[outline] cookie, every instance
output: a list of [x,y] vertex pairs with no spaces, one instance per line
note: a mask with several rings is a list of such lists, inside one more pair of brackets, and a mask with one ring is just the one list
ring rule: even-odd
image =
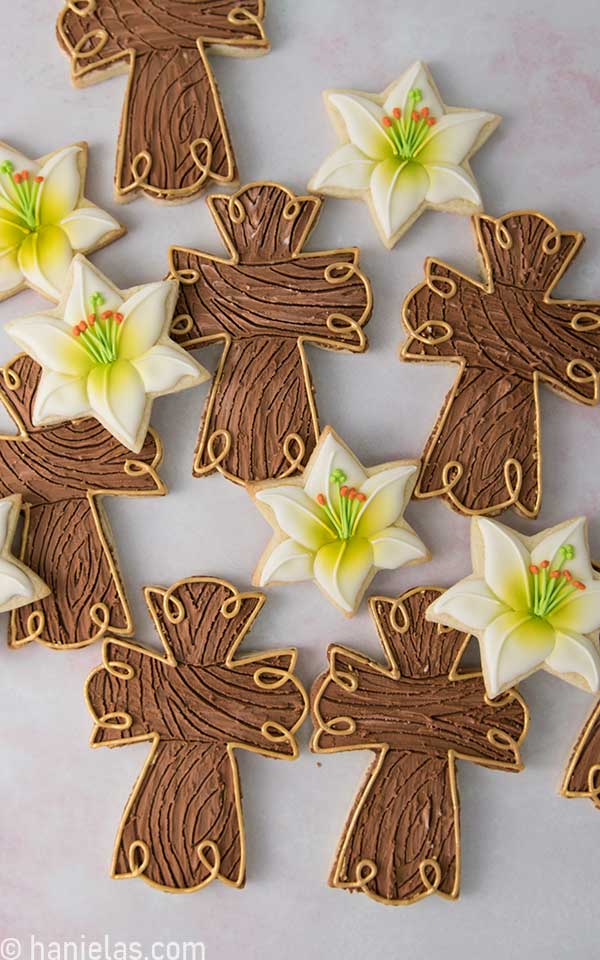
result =
[[310,702],[315,730],[310,748],[317,754],[370,749],[375,755],[344,828],[329,879],[330,886],[364,893],[385,904],[408,904],[435,893],[447,898],[458,898],[460,879],[459,800],[455,759],[467,760],[488,767],[517,771],[522,768],[519,747],[527,731],[528,709],[519,694],[510,690],[498,701],[488,700],[480,674],[458,669],[470,637],[454,630],[439,628],[426,621],[424,612],[441,591],[432,587],[420,587],[394,598],[370,597],[369,606],[386,658],[385,665],[343,646],[331,645],[328,651],[329,670],[315,681]]
[[36,427],[31,420],[42,369],[26,355],[20,355],[0,369],[0,400],[16,425],[16,434],[0,436],[0,497],[22,495],[24,516],[20,560],[35,570],[51,589],[50,595],[12,613],[8,643],[14,648],[33,641],[57,650],[87,646],[107,633],[128,636],[132,631],[131,615],[118,569],[109,523],[101,504],[104,495],[160,495],[167,492],[156,471],[163,453],[158,436],[150,432],[136,458],[93,419],[83,419],[54,426]]
[[390,250],[427,208],[469,215],[482,208],[481,196],[468,161],[488,138],[501,120],[499,116],[478,110],[452,108],[444,104],[425,63],[416,62],[380,95],[348,90],[329,90],[324,93],[325,103],[342,144],[324,162],[310,181],[309,188],[318,193],[345,198],[357,197],[367,202],[382,242]]
[[474,572],[441,595],[426,612],[428,619],[452,628],[472,632],[479,640],[484,679],[488,696],[493,697],[541,668],[592,692],[600,691],[600,576],[593,569],[589,554],[586,518],[577,517],[529,537],[487,518],[474,518],[471,522],[471,547]]
[[237,169],[217,86],[208,59],[207,52],[239,57],[257,56],[268,52],[270,46],[263,29],[264,0],[200,0],[194,3],[184,0],[90,0],[67,0],[57,22],[58,43],[70,58],[72,83],[81,87],[127,72],[128,78],[117,151],[115,187],[117,201],[127,202],[140,193],[159,201],[180,202],[189,200],[212,181],[231,184],[237,177]]
[[129,743],[151,742],[151,750],[126,807],[118,833],[111,870],[114,878],[140,877],[153,886],[172,892],[196,891],[216,879],[236,888],[244,885],[246,860],[240,786],[235,750],[242,749],[279,759],[295,759],[299,749],[294,735],[307,714],[308,700],[295,674],[296,652],[292,648],[236,656],[237,649],[253,624],[266,598],[259,593],[241,593],[224,581],[208,577],[191,577],[165,589],[149,586],[145,591],[146,601],[164,648],[162,655],[143,647],[107,638],[103,647],[103,664],[91,673],[86,686],[87,702],[95,722],[91,746],[119,747]]
[[7,144],[0,141],[0,302],[28,287],[56,302],[60,299],[74,252],[90,253],[100,249],[127,232],[112,216],[90,202],[83,196],[88,162],[88,145],[83,141],[55,151],[36,160],[31,160]]
[[564,774],[560,790],[561,795],[568,798],[589,798],[596,808],[600,809],[600,702],[596,704],[579,736],[573,749]]
[[239,484],[287,476],[303,468],[315,445],[319,431],[315,400],[305,348],[306,342],[331,349],[363,352],[368,344],[362,329],[371,315],[372,300],[369,282],[360,270],[356,247],[315,253],[302,251],[317,219],[322,202],[317,197],[297,196],[276,183],[250,183],[234,195],[213,195],[206,201],[231,257],[227,259],[176,246],[170,249],[170,271],[181,283],[176,317],[171,333],[178,343],[190,350],[216,341],[223,343],[223,352],[205,409],[194,465],[194,475],[202,476],[216,469]]
[[367,588],[378,571],[427,561],[431,554],[403,517],[418,473],[418,461],[403,460],[365,469],[331,427],[327,427],[323,432],[302,476],[282,481],[273,481],[252,485],[248,488],[256,504],[273,528],[274,534],[255,571],[253,582],[257,585],[313,580],[328,600],[350,618],[356,613]]
[[485,280],[475,281],[446,264],[430,258],[425,263],[425,280],[408,295],[403,307],[403,320],[409,336],[400,353],[403,361],[427,361],[459,364],[460,372],[425,448],[421,473],[414,494],[419,498],[442,496],[453,509],[468,515],[495,515],[512,506],[526,517],[536,517],[541,503],[541,458],[539,386],[542,382],[569,399],[589,405],[598,403],[600,362],[600,305],[592,302],[554,299],[551,293],[583,244],[581,233],[563,232],[551,221],[537,212],[514,212],[498,219],[480,215],[473,220]]
[[18,524],[21,506],[21,497],[17,494],[0,499],[0,613],[16,609],[46,597],[50,592],[48,586],[31,570],[13,555],[12,546]]
[[209,373],[169,338],[168,333],[178,293],[178,284],[172,280],[150,283],[121,292],[83,257],[79,254],[73,260],[60,303],[55,310],[36,314],[10,322],[5,330],[42,368],[31,413],[33,426],[40,427],[92,416],[122,444],[138,454],[144,445],[154,398],[194,386],[209,377]]

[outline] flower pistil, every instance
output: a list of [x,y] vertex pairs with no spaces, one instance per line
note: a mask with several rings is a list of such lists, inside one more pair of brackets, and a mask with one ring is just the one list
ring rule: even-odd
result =
[[347,540],[354,536],[361,506],[367,499],[363,492],[347,485],[347,475],[337,467],[330,476],[330,482],[338,488],[339,498],[339,507],[335,506],[325,494],[319,493],[316,498],[316,502],[321,507],[338,538],[342,540]]
[[430,114],[430,110],[427,106],[417,109],[417,105],[422,99],[422,93],[420,89],[414,87],[409,93],[409,102],[407,116],[403,116],[403,111],[397,106],[392,111],[392,116],[386,115],[382,118],[382,123],[398,157],[407,161],[413,159],[418,150],[422,145],[428,134],[430,128],[436,124],[436,118]]
[[538,564],[530,564],[529,569],[532,588],[532,603],[530,612],[536,617],[545,618],[556,612],[568,602],[576,592],[586,590],[586,585],[580,581],[573,579],[572,575],[568,569],[563,569],[565,563],[575,557],[575,548],[570,544],[565,544],[559,548],[552,562],[545,560]]
[[39,226],[39,222],[36,208],[39,191],[44,178],[38,175],[32,178],[29,171],[25,169],[15,172],[13,162],[6,160],[0,164],[0,172],[8,185],[9,203],[15,214],[30,231],[35,231]]
[[121,313],[110,310],[100,313],[99,309],[105,302],[104,296],[99,292],[94,292],[90,298],[90,312],[86,319],[73,326],[72,333],[80,342],[94,363],[101,365],[113,363],[118,357],[118,332],[124,318]]

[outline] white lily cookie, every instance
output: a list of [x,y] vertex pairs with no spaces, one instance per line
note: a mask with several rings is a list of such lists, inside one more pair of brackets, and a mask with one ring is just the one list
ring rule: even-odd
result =
[[529,538],[493,520],[477,517],[472,519],[471,542],[474,573],[443,593],[427,610],[428,620],[475,635],[479,639],[486,692],[493,698],[540,668],[595,693],[600,689],[600,658],[598,645],[600,625],[600,579],[592,567],[587,539],[587,522],[584,517],[574,518]]
[[73,260],[61,302],[54,310],[12,321],[6,327],[8,334],[43,368],[34,401],[32,421],[36,427],[90,416],[96,418],[115,438],[135,452],[140,451],[146,438],[153,398],[194,386],[209,378],[209,373],[169,337],[168,333],[177,301],[179,284],[173,280],[159,281],[121,291],[79,254]]
[[74,253],[90,253],[104,247],[127,232],[112,216],[87,200],[83,195],[87,169],[88,151],[87,142],[77,143],[55,151],[37,160],[32,160],[0,141],[0,300],[5,300],[28,286],[53,301],[59,301]]
[[311,191],[336,197],[359,197],[367,202],[383,243],[390,250],[427,207],[471,216],[482,209],[481,197],[468,161],[495,129],[502,118],[486,111],[448,107],[443,102],[427,66],[418,60],[380,95],[348,90],[327,90],[324,98],[342,145],[328,156],[308,185]]
[[46,597],[50,592],[48,586],[30,569],[12,554],[12,545],[20,515],[21,495],[12,495],[0,499],[0,613],[16,609]]
[[354,615],[371,580],[378,571],[427,561],[430,557],[428,550],[403,517],[417,478],[419,462],[406,460],[382,464],[372,468],[365,468],[331,428],[327,427],[322,433],[302,476],[253,484],[247,486],[258,507],[274,529],[274,535],[259,563],[254,575],[255,585],[314,580],[325,596],[347,616]]

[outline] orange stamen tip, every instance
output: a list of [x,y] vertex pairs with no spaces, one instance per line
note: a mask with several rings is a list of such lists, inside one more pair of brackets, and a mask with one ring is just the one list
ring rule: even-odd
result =
[[41,183],[44,181],[44,177],[39,175],[35,177],[35,182],[37,183]]
[[109,319],[113,316],[113,312],[109,310],[105,311],[101,314],[102,319]]
[[340,489],[340,496],[345,497],[348,495],[348,487],[344,485]]
[[16,173],[13,175],[13,179],[16,184],[20,184],[22,180],[22,177],[20,173]]
[[365,502],[367,498],[365,494],[361,492],[358,492],[356,496],[359,501],[359,502],[363,503]]
[[547,569],[549,565],[549,561],[547,560],[543,560],[540,565],[541,569]]
[[88,319],[88,324],[89,326],[93,326],[95,324],[96,320],[95,316],[94,315],[90,315]]
[[79,324],[79,329],[81,333],[85,332],[87,330],[87,326],[88,326],[85,320],[81,320]]
[[573,586],[582,591],[586,589],[586,585],[579,581],[573,581]]
[[382,123],[385,127],[389,127],[388,128],[392,126],[392,121],[390,117],[386,116],[385,115],[382,119]]
[[568,581],[572,581],[572,575],[569,570],[564,570],[563,573],[564,578]]
[[77,337],[78,336],[80,335],[79,323],[78,325],[73,326],[72,331],[73,335]]
[[326,500],[325,496],[321,493],[319,493],[316,498],[317,503],[322,506],[326,505]]
[[116,312],[113,316],[114,319],[117,324],[121,324],[123,322],[124,318],[123,314]]
[[436,124],[436,119],[432,117],[429,117],[427,120],[427,124],[430,126],[432,126]]
[[555,571],[551,571],[550,576],[552,579],[556,579],[560,577],[560,571],[554,570]]
[[395,119],[400,119],[402,115],[402,114],[401,110],[397,107],[396,106],[393,110],[393,115]]
[[425,118],[429,116],[429,108],[425,105],[421,110],[421,116]]
[[21,170],[21,176],[23,180],[27,181],[29,178],[29,173],[27,170],[23,170],[22,172]]
[[539,572],[539,567],[534,564],[529,565],[529,570],[533,575],[537,575]]
[[418,111],[413,111],[411,115],[413,120],[413,121],[417,122],[420,118],[420,115]]
[[352,487],[349,491],[348,496],[350,500],[351,500],[355,499],[357,495],[357,491],[353,488]]

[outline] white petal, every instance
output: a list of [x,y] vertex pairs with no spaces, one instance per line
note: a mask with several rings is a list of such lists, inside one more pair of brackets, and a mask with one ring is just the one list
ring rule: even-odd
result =
[[482,537],[484,577],[489,587],[504,604],[514,610],[528,610],[530,605],[530,588],[528,567],[531,561],[527,550],[517,534],[507,527],[495,521],[479,517],[472,520],[472,536],[478,531]]
[[53,225],[46,225],[26,237],[20,245],[18,253],[18,263],[24,277],[32,287],[51,299],[58,301],[64,290],[72,260],[73,254],[68,237],[61,227]]
[[396,523],[401,517],[411,496],[417,478],[417,467],[411,463],[379,471],[367,479],[361,486],[361,492],[368,497],[359,511],[355,535],[368,537]]
[[425,164],[438,163],[461,164],[471,153],[485,126],[497,119],[494,115],[479,111],[461,111],[446,114],[437,121],[417,154],[419,162]]
[[380,569],[395,569],[408,563],[427,558],[428,554],[427,549],[420,539],[410,530],[395,526],[391,526],[369,537],[370,542],[373,549],[373,564]]
[[110,364],[93,368],[88,376],[87,388],[90,407],[93,413],[106,429],[121,442],[136,452],[140,450],[145,438],[148,416],[148,407],[142,379],[131,363],[124,360]]
[[34,591],[32,582],[24,571],[16,564],[5,558],[0,558],[0,608],[11,602],[14,598],[29,598],[33,599]]
[[374,160],[383,159],[392,155],[394,149],[391,141],[385,132],[382,122],[384,113],[381,107],[369,99],[356,94],[332,93],[328,95],[328,101],[339,113],[345,125],[349,141],[356,146],[368,157]]
[[276,546],[267,559],[262,568],[260,581],[260,585],[263,586],[271,582],[295,582],[313,579],[314,553],[308,550],[296,541],[290,539],[284,541]]
[[384,104],[384,113],[391,114],[394,108],[398,108],[405,112],[410,106],[412,110],[412,101],[407,100],[411,90],[416,89],[421,90],[422,98],[416,105],[418,109],[428,107],[432,116],[439,118],[444,112],[443,104],[432,84],[428,71],[422,62],[417,61],[409,68],[389,91]]
[[308,549],[314,551],[333,539],[335,535],[327,522],[325,514],[318,504],[309,497],[302,488],[293,484],[282,484],[281,486],[269,487],[256,493],[257,500],[268,505],[274,513],[278,524],[282,531]]
[[154,346],[162,335],[168,330],[174,307],[174,296],[178,288],[177,281],[167,280],[144,285],[125,301],[120,309],[124,319],[119,332],[119,356],[124,359],[139,358]]
[[147,394],[159,395],[167,393],[203,382],[210,377],[209,372],[203,367],[190,357],[189,353],[179,346],[160,343],[150,349],[147,353],[136,359],[131,361],[142,378]]
[[429,177],[429,185],[426,197],[427,201],[433,204],[443,204],[455,201],[465,201],[479,207],[481,203],[481,197],[473,179],[462,167],[443,163],[432,163],[424,166]]
[[313,190],[320,190],[324,188],[358,193],[368,189],[371,175],[377,162],[368,157],[357,147],[353,144],[345,144],[327,158],[312,179],[309,188]]
[[62,373],[43,370],[35,395],[33,414],[33,424],[38,425],[65,420],[70,420],[89,415],[90,409],[85,376],[72,376]]
[[429,182],[425,169],[418,163],[400,163],[395,159],[388,159],[377,165],[373,173],[370,186],[372,203],[378,221],[385,238],[391,241],[412,218],[424,202]]
[[4,550],[7,546],[7,540],[9,528],[13,514],[17,509],[15,502],[9,497],[5,497],[0,502],[0,551]]
[[304,488],[307,494],[313,501],[322,493],[337,510],[339,503],[338,487],[331,483],[331,476],[334,469],[341,470],[346,476],[345,484],[362,489],[363,484],[367,481],[367,475],[360,463],[348,449],[337,438],[333,432],[328,432],[326,436],[320,441],[304,475]]
[[13,290],[21,284],[23,280],[23,275],[18,262],[18,247],[12,247],[14,248],[5,250],[0,253],[0,292],[5,292]]
[[577,590],[565,604],[547,616],[556,630],[586,634],[596,632],[600,627],[600,581],[595,580],[587,584],[586,589],[582,591]]
[[65,305],[64,320],[69,329],[88,317],[91,311],[90,299],[95,292],[102,293],[103,299],[102,310],[119,311],[123,301],[119,290],[115,287],[84,258],[79,254],[74,260],[72,266],[72,285]]
[[577,633],[565,632],[557,632],[555,645],[551,653],[546,659],[546,665],[555,673],[568,679],[568,675],[575,674],[584,680],[590,692],[595,693],[600,689],[600,660],[596,645],[588,638]]
[[90,205],[80,207],[68,214],[61,220],[60,225],[65,232],[74,251],[85,252],[94,248],[112,233],[121,229],[119,223],[107,213],[96,206]]
[[502,603],[490,589],[485,580],[475,577],[467,577],[440,595],[427,609],[427,618],[444,625],[458,627],[473,631],[484,629],[502,614],[508,612],[508,608]]
[[314,578],[324,592],[346,613],[354,613],[361,594],[373,565],[373,551],[369,542],[365,539],[353,538],[349,540],[337,540],[322,547],[316,555],[314,562]]
[[525,613],[512,611],[502,614],[486,627],[480,639],[481,657],[486,689],[490,697],[494,697],[541,666],[553,648],[555,639],[555,632],[546,621],[532,617]]
[[[31,175],[37,175],[40,166],[35,162],[28,158],[23,154],[4,143],[0,141],[0,165],[6,161],[9,161],[13,164],[14,172],[19,172],[26,169]],[[11,174],[0,174],[0,206],[5,198],[9,203],[9,209],[12,209],[11,201],[13,201],[15,196],[14,189],[12,185]]]
[[91,360],[79,341],[61,320],[48,315],[40,314],[9,322],[6,326],[6,332],[38,363],[45,368],[73,376],[79,376],[88,372],[91,366]]
[[531,552],[531,562],[537,564],[545,560],[558,565],[560,558],[558,552],[561,547],[568,544],[574,547],[574,554],[573,559],[566,561],[563,566],[571,572],[574,578],[586,583],[593,579],[593,569],[591,565],[587,537],[587,522],[585,517],[577,517],[570,521],[548,529]]
[[39,176],[44,178],[39,190],[37,202],[37,210],[41,224],[57,224],[78,205],[81,195],[81,178],[79,166],[79,156],[81,152],[81,147],[74,145],[57,152],[48,159],[39,170]]

